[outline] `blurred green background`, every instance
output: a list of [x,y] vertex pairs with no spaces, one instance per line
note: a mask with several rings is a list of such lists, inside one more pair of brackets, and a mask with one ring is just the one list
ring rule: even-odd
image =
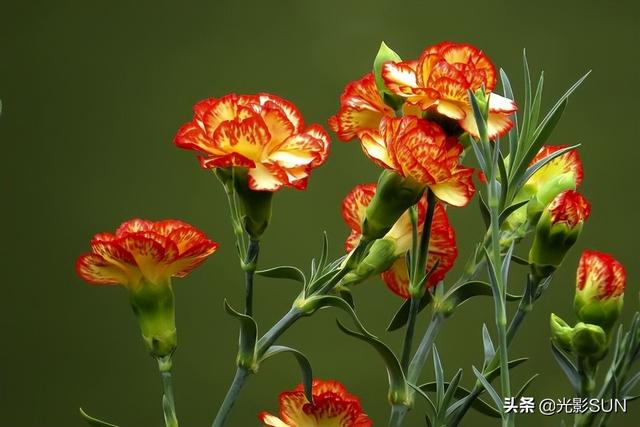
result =
[[[638,307],[637,157],[638,111],[638,7],[636,2],[545,1],[525,2],[489,0],[480,2],[368,1],[80,1],[3,2],[0,8],[0,78],[2,162],[2,291],[0,320],[4,338],[0,348],[0,411],[4,425],[21,427],[82,426],[77,407],[126,427],[160,427],[160,383],[154,365],[145,352],[123,288],[88,287],[75,276],[74,262],[95,232],[112,230],[123,220],[138,216],[151,219],[181,218],[198,226],[222,245],[218,253],[187,279],[175,281],[180,347],[174,363],[178,410],[182,426],[208,426],[233,374],[238,325],[221,310],[224,297],[240,307],[242,287],[222,190],[213,176],[200,168],[193,154],[172,146],[173,133],[191,116],[191,105],[201,98],[235,92],[269,91],[296,102],[308,122],[323,122],[336,111],[343,85],[368,71],[381,39],[407,58],[416,57],[425,46],[446,39],[474,43],[511,74],[518,96],[522,97],[521,50],[526,47],[533,72],[546,71],[546,106],[589,68],[595,71],[573,98],[552,143],[584,143],[581,154],[587,172],[582,190],[593,203],[593,214],[577,247],[550,289],[522,329],[511,350],[512,357],[529,355],[532,360],[513,373],[516,386],[536,371],[542,374],[528,393],[538,398],[570,396],[568,384],[548,351],[548,318],[551,310],[570,320],[576,262],[583,247],[595,248],[615,254],[628,268],[627,317]],[[340,218],[340,199],[357,183],[375,180],[379,170],[363,156],[358,145],[335,142],[328,163],[313,174],[308,191],[285,190],[277,193],[273,223],[264,240],[261,266],[289,263],[304,267],[319,250],[322,230],[328,230],[333,256],[340,256],[347,231]],[[387,425],[386,378],[382,363],[370,348],[337,332],[334,312],[325,311],[296,325],[279,342],[302,349],[312,360],[317,377],[338,379],[357,395],[377,426]],[[491,321],[493,307],[488,299],[467,304],[448,321],[438,343],[448,375],[462,366],[466,384],[471,384],[471,364],[481,365],[481,324]],[[277,411],[277,394],[299,383],[299,372],[287,356],[271,360],[251,379],[238,402],[229,426],[257,426],[257,411]],[[398,348],[400,335],[383,332],[399,301],[376,278],[356,289],[357,308],[367,326]],[[296,292],[295,284],[258,280],[256,316],[263,331],[284,313]],[[449,209],[457,231],[462,261],[482,231],[476,203],[465,209]],[[560,419],[528,414],[519,418],[520,426],[560,425]],[[628,416],[614,418],[613,426],[636,426],[640,403],[634,403]],[[462,426],[495,426],[497,422],[472,413]],[[406,425],[423,425],[421,403]],[[515,266],[512,285],[517,292],[525,270]]]

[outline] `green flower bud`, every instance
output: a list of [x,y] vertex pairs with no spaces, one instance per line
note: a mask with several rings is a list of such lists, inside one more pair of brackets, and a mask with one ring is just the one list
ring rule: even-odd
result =
[[574,354],[582,357],[586,357],[593,361],[599,361],[605,356],[608,348],[608,342],[606,333],[600,326],[579,322],[573,329],[571,336],[571,346]]
[[555,271],[561,264],[566,254],[576,241],[582,229],[583,224],[590,214],[590,205],[582,195],[571,189],[558,195],[545,209],[536,227],[534,240],[529,253],[529,261],[532,265],[532,272],[538,279],[546,277]]
[[624,267],[610,255],[595,251],[585,251],[580,260],[577,273],[576,292],[574,300],[574,310],[581,321],[597,325],[609,332],[622,312],[626,275]]
[[368,253],[362,261],[358,264],[356,268],[348,273],[340,282],[343,286],[353,285],[361,282],[374,275],[379,274],[389,269],[398,256],[396,252],[396,245],[394,241],[390,239],[377,239],[372,245]]
[[366,209],[366,214],[362,226],[362,238],[366,241],[372,241],[383,237],[389,231],[404,212],[410,207],[416,204],[421,198],[426,186],[410,178],[404,178],[394,172],[386,170],[382,172],[378,181],[375,195]]
[[563,319],[552,313],[550,318],[551,334],[553,340],[559,347],[568,352],[572,351],[571,337],[572,337],[573,328],[566,323]]

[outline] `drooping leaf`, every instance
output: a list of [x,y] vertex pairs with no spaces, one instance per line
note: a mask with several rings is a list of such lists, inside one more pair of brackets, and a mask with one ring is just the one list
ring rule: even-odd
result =
[[257,325],[254,319],[250,316],[241,313],[232,308],[229,304],[225,298],[224,303],[225,311],[232,316],[237,318],[240,323],[240,338],[239,349],[242,354],[255,354],[255,348],[257,339],[258,331]]
[[511,261],[517,264],[529,267],[530,265],[529,261],[525,258],[518,256],[514,254],[514,255],[511,256]]
[[301,270],[296,267],[292,266],[278,266],[269,269],[261,270],[256,271],[256,274],[264,277],[280,279],[284,279],[293,280],[306,285],[306,278],[304,274]]
[[337,321],[338,327],[347,335],[357,338],[371,345],[382,358],[386,368],[388,377],[389,385],[391,390],[400,390],[404,388],[406,384],[405,376],[400,364],[400,363],[391,349],[385,344],[372,335],[369,335],[351,330],[346,327],[339,321]]
[[313,305],[318,309],[330,308],[331,307],[336,308],[348,314],[360,332],[368,336],[375,338],[363,325],[350,304],[340,297],[331,295],[321,295],[308,298],[308,302]]
[[[416,391],[421,397],[423,397],[428,404],[429,414],[431,418],[435,418],[437,415],[438,410],[437,412],[436,406],[432,400],[425,392],[422,388],[410,383],[407,383],[410,387]],[[430,391],[435,391],[435,382],[433,382],[434,388]]]
[[[449,291],[445,298],[446,304],[455,309],[471,298],[477,296],[492,296],[493,294],[492,288],[490,284],[486,282],[477,280],[473,280],[465,283]],[[521,299],[520,295],[507,294],[506,297],[507,301],[517,301]]]
[[285,346],[273,345],[264,354],[261,360],[261,362],[279,353],[292,353],[300,367],[302,375],[302,382],[307,400],[311,403],[313,403],[312,385],[313,379],[312,366],[305,354],[295,349]]
[[90,425],[96,427],[118,427],[117,425],[104,421],[100,420],[89,415],[81,408],[79,408],[79,410],[80,414],[85,421]]

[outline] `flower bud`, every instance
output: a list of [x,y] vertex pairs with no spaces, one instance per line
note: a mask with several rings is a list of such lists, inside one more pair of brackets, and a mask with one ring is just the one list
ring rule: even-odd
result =
[[366,257],[358,264],[356,268],[348,273],[341,281],[341,285],[347,286],[359,283],[374,275],[379,274],[389,269],[398,257],[396,250],[396,245],[394,241],[390,239],[385,238],[376,240],[372,245]]
[[177,347],[177,338],[175,322],[175,316],[174,295],[171,286],[171,281],[159,284],[141,283],[137,286],[129,287],[130,303],[138,319],[144,341],[150,353],[156,357],[163,357],[171,355]]
[[530,249],[529,258],[534,275],[540,278],[546,277],[559,267],[568,251],[576,241],[582,229],[583,224],[590,215],[590,204],[581,194],[571,189],[558,194],[544,210],[536,227],[534,240]]
[[552,312],[550,319],[551,332],[552,340],[561,348],[566,351],[572,351],[571,340],[573,329],[572,327],[568,325],[565,321],[553,313]]
[[574,309],[579,319],[584,322],[597,325],[609,332],[620,315],[623,305],[623,300],[626,278],[625,268],[619,262],[609,255],[601,252],[586,250],[580,260],[577,272],[576,293],[574,300]]
[[377,186],[376,193],[367,208],[365,218],[362,225],[362,238],[367,241],[371,241],[382,237],[389,231],[404,212],[410,207],[418,203],[427,185],[419,183],[411,178],[404,178],[392,171],[386,170],[381,173]]
[[600,361],[606,354],[608,346],[608,341],[605,331],[599,326],[580,322],[572,329],[571,340],[571,346],[574,354],[581,357],[586,357],[594,361]]

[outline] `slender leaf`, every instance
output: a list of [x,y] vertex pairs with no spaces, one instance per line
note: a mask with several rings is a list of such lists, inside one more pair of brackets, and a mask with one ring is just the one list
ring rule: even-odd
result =
[[573,363],[569,359],[557,346],[556,344],[552,342],[552,351],[554,358],[569,380],[572,386],[577,393],[580,389],[581,379],[577,369]]
[[[425,392],[422,388],[410,383],[407,383],[410,387],[416,391],[419,395],[425,399],[429,406],[430,412],[431,417],[434,419],[437,414],[438,410],[437,412],[436,406],[432,400]],[[435,381],[434,384],[434,389],[430,391],[435,391]]]
[[[476,397],[473,402],[471,407],[481,413],[490,417],[497,418],[501,417],[501,413],[488,403],[481,399]],[[454,397],[461,400],[455,403],[448,409],[447,414],[450,413],[462,404],[462,400],[468,397],[471,393],[471,391],[459,385],[454,391]],[[419,388],[425,392],[435,392],[436,388],[436,384],[435,381],[421,385]],[[444,383],[448,390],[450,387],[450,383],[446,382]]]
[[472,370],[477,378],[491,397],[498,408],[502,408],[502,404],[503,404],[502,400],[497,392],[493,387],[482,374],[475,366],[472,366]]
[[117,425],[104,421],[100,420],[89,415],[81,408],[79,408],[79,412],[82,417],[89,425],[97,427],[118,427]]
[[321,271],[325,268],[328,258],[329,245],[327,233],[328,232],[324,231],[323,234],[322,250],[320,260],[318,265],[319,267],[319,271]]
[[306,285],[306,278],[304,274],[301,270],[296,267],[292,266],[279,266],[273,268],[262,270],[256,271],[256,275],[257,274],[264,277],[280,279],[284,279],[293,280]]
[[484,358],[485,366],[493,359],[496,353],[495,348],[490,336],[487,326],[483,322],[482,330],[482,334],[484,354]]
[[[500,372],[500,367],[497,367],[485,374],[485,378],[490,382],[492,381],[499,376]],[[510,370],[518,366],[528,360],[528,358],[520,358],[509,361],[508,365],[508,369]]]
[[474,93],[470,90],[468,90],[468,96],[471,104],[474,117],[478,131],[480,141],[484,146],[488,145],[489,141],[488,134],[487,125],[485,116],[481,109],[477,99]]
[[524,395],[524,394],[533,381],[539,376],[539,374],[535,374],[525,382],[518,392],[515,396],[516,401],[517,400]]
[[510,264],[511,257],[512,257],[515,245],[515,242],[512,242],[504,257],[504,258],[501,271],[503,283],[504,284],[508,283],[508,275]]
[[499,216],[499,224],[501,224],[514,212],[529,202],[529,200],[525,200],[518,202],[514,203],[502,211]]
[[[479,296],[492,296],[493,294],[492,288],[490,284],[484,281],[474,280],[465,283],[449,291],[445,299],[445,303],[454,309],[461,305],[472,297]],[[522,296],[520,295],[507,294],[506,297],[507,301],[516,301],[520,300]]]
[[463,371],[462,369],[458,369],[458,370],[452,379],[450,383],[446,386],[446,390],[441,406],[446,409],[452,401],[458,388],[460,382],[462,377]]
[[[517,158],[517,152],[518,144],[517,146],[518,136],[518,121],[517,114],[515,113],[511,115],[511,119],[514,124],[513,128],[509,132],[508,136],[509,142],[509,158],[513,160]],[[509,79],[506,73],[503,69],[500,69],[500,74],[503,87],[503,92],[505,97],[509,99],[514,100],[514,96],[511,84]]]
[[541,104],[543,87],[544,85],[544,73],[543,70],[540,74],[540,77],[538,81],[535,94],[532,101],[531,107],[530,118],[530,123],[533,125],[529,128],[533,130],[533,126],[536,126],[538,122]]
[[313,403],[312,385],[313,379],[312,366],[305,354],[295,349],[285,346],[273,345],[264,354],[261,360],[261,362],[277,354],[284,353],[291,353],[296,359],[300,367],[302,375],[302,382],[307,400],[311,403]]
[[320,309],[328,308],[332,307],[341,310],[349,315],[360,332],[375,339],[376,337],[367,331],[360,321],[353,308],[348,302],[338,296],[328,295],[324,295],[320,296],[314,296],[308,299],[308,303]]
[[435,343],[432,347],[434,370],[436,385],[436,405],[439,409],[442,406],[445,393],[444,380],[444,374],[443,369],[439,355]]
[[621,390],[621,393],[623,397],[629,394],[640,381],[640,372],[638,372],[629,380],[624,384]]
[[519,264],[525,266],[530,266],[528,259],[516,255],[512,255],[511,257],[511,261],[514,263]]
[[479,207],[482,215],[482,217],[486,230],[490,227],[491,222],[490,213],[489,209],[481,193],[479,191],[478,194]]
[[[410,309],[410,299],[406,299],[397,311],[393,317],[386,330],[389,332],[394,331],[403,327],[408,321]],[[418,313],[428,306],[433,300],[431,293],[428,290],[422,297],[419,303],[418,309]]]

